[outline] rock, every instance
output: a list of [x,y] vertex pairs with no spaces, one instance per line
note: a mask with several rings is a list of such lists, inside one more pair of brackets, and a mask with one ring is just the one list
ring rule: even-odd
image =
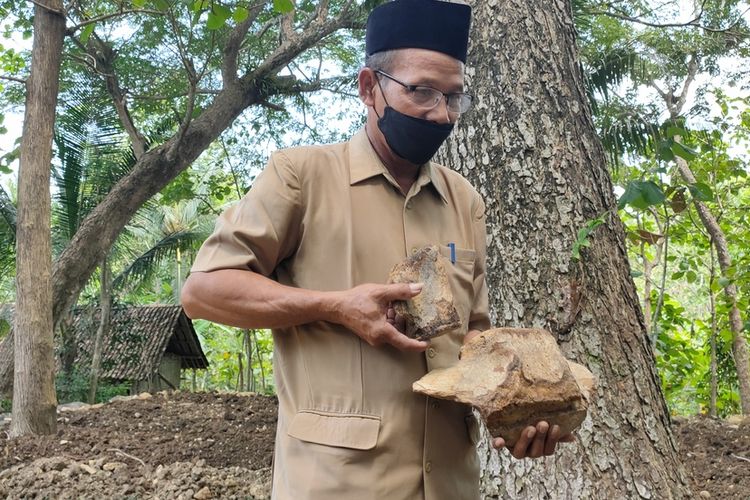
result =
[[461,326],[461,322],[453,303],[453,297],[448,280],[446,269],[446,259],[441,255],[437,246],[429,246],[422,248],[400,263],[394,266],[389,275],[388,283],[423,283],[423,288],[420,294],[407,301],[394,301],[394,308],[397,314],[403,317],[405,321],[405,332],[407,336],[421,340],[431,339]]
[[213,498],[213,496],[210,490],[207,486],[204,486],[197,492],[193,495],[193,499],[200,500],[205,500]]
[[699,496],[702,498],[711,498],[711,493],[705,490],[703,490],[699,492]]
[[80,468],[84,471],[88,473],[89,475],[93,475],[96,473],[96,469],[86,464],[79,464]]
[[58,412],[76,411],[90,409],[91,405],[83,402],[71,402],[63,404],[57,406]]
[[120,462],[108,462],[110,463],[105,463],[102,467],[103,470],[108,471],[114,471],[118,469],[127,467],[128,466],[124,463]]
[[586,416],[589,399],[595,388],[594,376],[584,367],[568,361],[563,357],[553,336],[544,330],[501,328],[482,332],[463,346],[459,362],[450,368],[432,371],[413,384],[413,390],[429,396],[470,404],[477,408],[492,436],[504,438],[508,445],[514,445],[524,428],[543,420],[552,425],[559,425],[563,435],[572,431],[580,425]]
[[143,392],[137,395],[137,399],[142,400],[152,399],[153,395],[147,392]]

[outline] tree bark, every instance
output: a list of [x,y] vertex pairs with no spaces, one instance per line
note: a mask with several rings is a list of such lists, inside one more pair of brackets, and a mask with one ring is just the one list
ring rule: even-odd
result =
[[102,260],[101,267],[100,306],[100,322],[95,335],[90,374],[90,379],[88,401],[91,405],[95,403],[96,395],[102,360],[104,338],[110,327],[112,301],[111,272],[108,259],[106,257]]
[[[497,326],[543,327],[555,333],[566,356],[587,366],[598,378],[597,394],[573,445],[561,445],[553,458],[516,461],[507,453],[488,450],[486,438],[480,449],[482,498],[686,498],[691,496],[686,476],[677,455],[669,417],[653,362],[652,351],[628,262],[624,228],[616,213],[616,202],[603,150],[593,125],[581,75],[570,1],[493,0],[476,3],[466,77],[469,89],[475,96],[475,108],[458,123],[440,158],[464,174],[482,194],[487,204],[488,232],[488,281],[493,322]],[[583,248],[581,261],[573,260],[571,250],[578,231],[590,221],[608,212],[607,221],[592,234],[590,248]]]
[[51,275],[50,213],[51,207],[49,180],[53,133],[65,23],[61,0],[40,0],[35,7],[31,70],[27,85],[24,122],[20,158],[18,192],[16,305],[14,325],[15,358],[12,420],[9,434],[13,437],[29,434],[53,434],[56,430],[56,399],[54,383],[55,370],[53,338]]

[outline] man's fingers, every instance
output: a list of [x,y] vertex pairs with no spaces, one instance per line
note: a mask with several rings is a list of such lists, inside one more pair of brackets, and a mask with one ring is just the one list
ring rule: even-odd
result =
[[512,456],[517,459],[521,459],[526,457],[529,446],[535,436],[537,431],[535,427],[529,425],[521,434],[521,435],[511,451]]
[[549,456],[554,454],[557,444],[560,438],[560,427],[557,425],[553,425],[550,430],[544,446],[544,455]]
[[422,291],[423,285],[422,283],[402,283],[398,284],[394,284],[384,285],[381,294],[382,299],[389,301],[398,300],[407,300],[417,295]]
[[389,329],[386,336],[383,337],[383,341],[390,344],[400,350],[405,351],[411,351],[422,352],[426,350],[428,346],[427,342],[415,340],[408,337],[397,330],[393,325],[388,324],[385,326]]
[[496,449],[500,449],[504,447],[505,447],[506,443],[504,439],[500,437],[492,439],[492,446]]
[[536,458],[541,457],[543,453],[545,448],[545,443],[547,438],[547,434],[549,430],[549,426],[547,422],[541,421],[536,426],[536,433],[533,441],[531,444],[529,452],[527,456],[530,458]]

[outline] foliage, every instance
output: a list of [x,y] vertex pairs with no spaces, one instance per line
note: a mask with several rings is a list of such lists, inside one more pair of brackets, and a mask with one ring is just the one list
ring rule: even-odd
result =
[[[684,5],[670,2],[655,5],[640,1],[612,3],[593,0],[576,0],[574,6],[581,41],[584,72],[596,124],[613,166],[620,215],[626,225],[632,273],[643,296],[643,304],[664,391],[673,413],[709,412],[711,340],[715,320],[717,332],[718,386],[717,412],[722,415],[738,411],[737,378],[731,351],[732,336],[728,323],[728,304],[723,291],[728,284],[737,285],[739,310],[748,312],[747,240],[748,172],[747,97],[728,97],[723,89],[747,78],[750,32],[740,1],[695,3],[695,12],[685,12]],[[732,267],[722,275],[709,239],[694,203],[699,201],[715,215],[727,239]],[[674,165],[684,160],[697,180],[686,183]]]
[[[70,402],[83,402],[88,400],[89,384],[89,375],[86,369],[79,367],[69,374],[62,372],[58,373],[55,384],[58,402],[62,404]],[[117,382],[100,380],[97,389],[95,401],[96,403],[109,401],[112,397],[120,395],[128,395],[129,391],[129,384],[124,382]]]
[[[210,364],[208,369],[202,374],[197,389],[202,390],[243,390],[239,385],[240,376],[238,359],[242,359],[243,368],[247,366],[247,346],[243,345],[243,330],[201,320],[193,322],[199,336],[203,350],[206,354]],[[273,393],[274,389],[271,359],[272,351],[272,338],[269,330],[256,330],[252,342],[252,379],[247,386],[257,392]],[[183,386],[189,387],[187,380]]]

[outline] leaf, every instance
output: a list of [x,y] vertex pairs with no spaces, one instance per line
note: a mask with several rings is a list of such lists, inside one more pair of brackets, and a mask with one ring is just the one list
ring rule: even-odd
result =
[[245,8],[240,6],[241,7],[237,7],[232,16],[233,20],[237,23],[241,23],[247,19],[249,15],[249,11]]
[[675,136],[679,136],[684,137],[688,133],[686,129],[683,128],[675,125],[672,125],[666,128],[666,136],[670,138],[674,138]]
[[661,188],[652,181],[630,181],[627,186],[625,192],[618,202],[618,208],[621,209],[628,205],[643,210],[653,205],[657,205],[664,202],[665,196]]
[[293,4],[292,0],[273,0],[274,10],[282,14],[291,12],[294,8],[294,4]]
[[671,139],[669,140],[660,141],[657,145],[656,154],[658,158],[664,161],[669,161],[673,160],[675,155],[672,146],[673,142]]
[[682,189],[676,190],[670,201],[670,205],[672,209],[675,213],[680,213],[687,208],[687,204],[686,199],[684,193],[684,188]]
[[95,25],[95,23],[91,23],[87,25],[83,28],[83,29],[80,36],[80,42],[85,45],[93,32]]
[[665,199],[665,195],[661,189],[657,184],[652,181],[646,181],[641,183],[641,190],[644,201],[648,204],[647,206],[655,205],[663,203]]
[[686,276],[687,282],[692,284],[693,283],[697,280],[697,275],[694,271],[690,270],[688,272],[687,270]]
[[714,199],[713,193],[710,187],[704,183],[699,182],[687,185],[692,197],[700,201],[713,201]]
[[215,30],[223,27],[228,19],[231,17],[232,13],[230,9],[222,5],[218,4],[214,4],[208,14],[207,25],[208,30]]
[[647,243],[652,245],[657,243],[659,239],[663,238],[663,235],[655,233],[650,232],[645,230],[639,229],[638,231],[638,235],[641,240]]
[[133,7],[138,8],[142,8],[145,6],[146,2],[146,0],[132,0]]
[[678,142],[674,142],[672,146],[672,150],[675,155],[680,157],[688,161],[692,161],[696,157],[698,153],[694,150]]
[[633,270],[632,269],[630,273],[631,277],[636,278],[643,276],[644,273],[641,271]]
[[161,11],[165,11],[169,10],[170,6],[168,2],[165,0],[153,0],[153,2],[157,10]]
[[718,280],[718,282],[719,286],[723,288],[727,286],[731,283],[731,280],[725,277],[720,277]]

